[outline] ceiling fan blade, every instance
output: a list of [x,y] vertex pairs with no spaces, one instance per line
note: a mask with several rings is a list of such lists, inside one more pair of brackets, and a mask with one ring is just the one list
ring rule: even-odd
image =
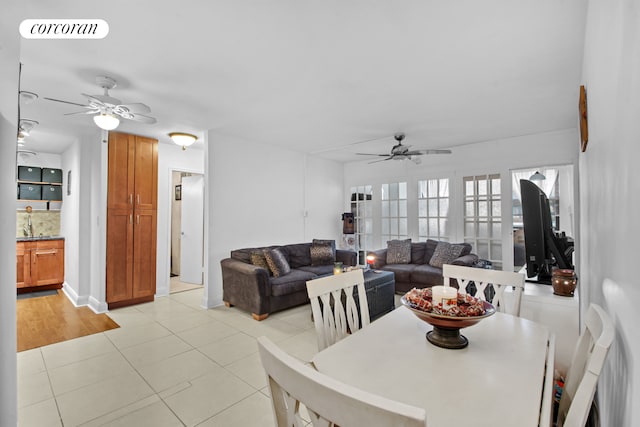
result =
[[447,149],[427,149],[425,150],[417,150],[419,154],[451,154],[452,152],[451,150]]
[[369,162],[369,164],[376,163],[388,160],[391,160],[395,157],[393,156],[388,156],[387,158],[379,160],[374,160],[376,161]]
[[69,104],[78,106],[83,107],[89,107],[85,104],[82,104],[73,102],[56,99],[47,97],[43,97],[44,99],[57,102]]
[[95,109],[92,109],[88,111],[80,111],[76,112],[66,113],[63,115],[70,115],[89,114],[94,114],[99,113],[99,110]]
[[386,157],[390,155],[388,154],[381,154],[365,153],[355,153],[356,155],[360,155],[377,156],[384,156]]
[[155,124],[158,120],[152,117],[139,114],[135,114],[127,113],[127,115],[122,115],[124,118],[135,121],[147,124]]
[[116,109],[123,109],[135,114],[141,113],[140,114],[150,113],[151,111],[150,107],[143,103],[129,103],[127,104],[118,105],[117,104]]
[[93,101],[99,104],[107,104],[115,106],[121,104],[121,101],[119,99],[112,97],[108,95],[90,95],[83,93],[81,94],[86,97],[91,101]]

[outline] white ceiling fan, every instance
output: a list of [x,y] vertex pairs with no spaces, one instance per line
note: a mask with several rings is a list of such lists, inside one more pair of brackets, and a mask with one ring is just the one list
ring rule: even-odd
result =
[[107,76],[97,76],[96,83],[105,90],[102,95],[94,95],[82,94],[87,100],[87,104],[83,104],[46,97],[43,99],[79,106],[85,108],[85,111],[72,112],[64,115],[87,114],[94,114],[94,121],[98,127],[104,130],[113,130],[120,124],[120,118],[122,118],[148,124],[153,124],[157,122],[155,118],[145,115],[152,110],[146,105],[142,103],[131,103],[123,104],[120,100],[109,95],[108,91],[116,87],[117,83],[115,79]]
[[402,142],[405,138],[405,134],[401,132],[394,134],[394,138],[397,142],[397,144],[393,146],[389,154],[355,153],[359,155],[379,156],[386,157],[386,158],[374,161],[369,163],[374,163],[389,160],[412,160],[415,164],[420,164],[421,160],[419,156],[423,155],[438,154],[451,154],[453,151],[446,149],[432,149],[410,150],[411,145],[403,145]]

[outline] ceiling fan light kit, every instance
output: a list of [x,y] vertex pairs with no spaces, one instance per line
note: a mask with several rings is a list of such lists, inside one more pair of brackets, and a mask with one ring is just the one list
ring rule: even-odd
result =
[[169,136],[175,144],[181,146],[184,151],[189,146],[193,144],[197,140],[197,136],[191,134],[180,132],[173,132],[168,134]]
[[111,114],[101,113],[101,114],[94,116],[93,119],[96,125],[101,129],[109,131],[117,128],[120,122],[118,118]]

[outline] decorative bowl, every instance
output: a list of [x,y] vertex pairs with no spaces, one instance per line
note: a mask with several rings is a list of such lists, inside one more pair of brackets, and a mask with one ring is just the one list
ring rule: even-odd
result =
[[436,346],[449,349],[460,349],[465,348],[468,344],[468,339],[464,336],[460,334],[460,329],[474,325],[483,319],[495,314],[495,309],[493,305],[486,301],[482,301],[485,314],[481,316],[455,317],[423,311],[412,307],[403,295],[400,302],[420,319],[433,326],[433,330],[428,332],[426,335],[427,340]]

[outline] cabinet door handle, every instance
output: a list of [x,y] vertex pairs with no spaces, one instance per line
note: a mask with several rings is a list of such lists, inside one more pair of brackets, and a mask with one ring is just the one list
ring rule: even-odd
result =
[[129,217],[130,223],[131,224],[133,224],[133,214],[130,214],[130,219]]
[[137,194],[137,204],[140,205],[140,194]]
[[140,222],[140,215],[137,215],[137,223],[139,226]]
[[53,250],[40,250],[36,251],[34,256],[36,257],[40,255],[46,255],[57,254],[58,251],[55,249],[51,249]]
[[133,205],[133,196],[132,192],[129,196],[129,204],[132,205]]

